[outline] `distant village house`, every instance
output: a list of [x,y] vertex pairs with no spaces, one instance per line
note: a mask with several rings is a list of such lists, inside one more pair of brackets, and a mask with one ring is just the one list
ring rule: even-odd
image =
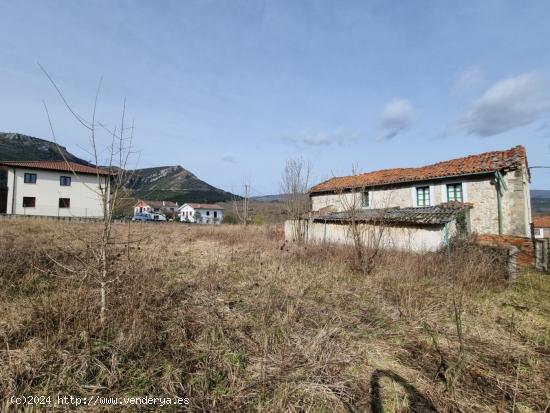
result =
[[145,213],[162,214],[168,217],[174,218],[177,214],[179,206],[177,202],[167,201],[143,200],[139,200],[134,206],[134,216],[140,213]]
[[181,222],[185,222],[207,224],[220,224],[223,218],[223,207],[219,205],[215,204],[184,203],[179,209],[178,212]]
[[539,216],[533,218],[533,232],[535,238],[550,238],[550,215],[546,216]]
[[[103,201],[100,195],[100,184],[104,190],[110,185],[109,172],[93,167],[65,161],[6,161],[0,163],[0,169],[4,177],[4,183],[0,191],[0,213],[20,215],[96,218],[104,216]],[[105,193],[109,196],[109,189]]]

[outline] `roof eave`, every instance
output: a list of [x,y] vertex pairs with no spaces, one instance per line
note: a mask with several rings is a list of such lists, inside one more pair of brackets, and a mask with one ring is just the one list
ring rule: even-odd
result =
[[111,172],[103,171],[99,170],[99,172],[90,172],[78,171],[59,169],[48,168],[39,166],[28,166],[16,165],[5,162],[0,162],[0,166],[16,169],[26,169],[31,170],[35,169],[38,170],[51,171],[71,173],[79,175],[79,174],[84,175],[91,175],[95,176],[99,175],[104,176],[114,176],[117,174]]
[[309,191],[310,196],[313,195],[318,195],[332,193],[336,193],[340,191],[358,190],[358,189],[378,187],[399,185],[401,184],[420,183],[424,183],[434,181],[450,179],[471,176],[476,176],[492,174],[497,171],[514,170],[519,168],[504,168],[487,171],[472,173],[452,175],[430,178],[431,179],[413,180],[397,181],[385,183],[367,185],[363,186],[350,186],[332,189],[323,190],[317,191]]

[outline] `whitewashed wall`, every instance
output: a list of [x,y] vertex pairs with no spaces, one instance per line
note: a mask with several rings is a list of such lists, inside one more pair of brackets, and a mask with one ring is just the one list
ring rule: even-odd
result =
[[[223,218],[223,210],[215,209],[206,209],[198,208],[196,209],[188,205],[184,205],[184,206],[180,208],[178,214],[181,221],[187,221],[195,224],[195,212],[199,212],[202,218],[201,223],[206,224],[211,223],[220,224]],[[218,217],[214,218],[214,212],[217,212],[217,216]],[[209,215],[206,213],[209,212]]]
[[[445,246],[446,234],[445,226],[415,227],[383,227],[366,224],[361,224],[360,228],[365,245],[369,245],[372,237],[377,234],[381,234],[381,247],[385,249],[391,249],[414,252],[436,251]],[[350,232],[350,226],[346,224],[327,223],[302,221],[301,224],[304,229],[306,242],[315,244],[326,243],[353,245],[353,239]],[[289,241],[295,241],[296,227],[299,221],[293,220],[287,220],[285,223],[285,239]],[[448,229],[448,237],[451,238],[456,234],[456,226],[454,222],[449,224]]]
[[[103,217],[102,201],[97,191],[99,187],[98,177],[94,175],[82,174],[76,176],[69,172],[42,170],[22,169],[8,169],[8,191],[7,210],[8,214],[75,217]],[[23,197],[36,197],[36,206],[32,208],[23,208]],[[33,173],[37,175],[36,184],[24,183],[24,173]],[[60,186],[60,176],[71,176],[71,186]],[[70,208],[59,208],[59,198],[70,198]],[[108,178],[100,177],[104,185],[108,182]]]

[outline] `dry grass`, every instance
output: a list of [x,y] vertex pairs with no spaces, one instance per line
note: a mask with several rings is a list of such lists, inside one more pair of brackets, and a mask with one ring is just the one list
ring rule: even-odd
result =
[[[417,411],[550,411],[550,277],[525,273],[510,285],[501,275],[502,267],[492,254],[467,246],[457,246],[451,253],[412,255],[394,253],[381,255],[375,271],[367,276],[350,270],[350,250],[328,246],[297,246],[284,243],[278,227],[263,226],[243,227],[236,226],[204,227],[180,225],[133,225],[131,237],[138,240],[128,251],[123,244],[117,245],[110,258],[115,281],[108,290],[108,323],[98,323],[99,293],[84,269],[93,265],[93,257],[85,242],[95,225],[21,220],[0,223],[0,406],[6,406],[8,396],[37,394],[189,396],[192,411],[334,412],[355,411],[394,412]],[[447,390],[441,374],[442,361],[451,365],[458,357],[459,342],[452,308],[460,298],[466,360],[453,391]],[[127,238],[127,225],[115,228],[120,239]]]

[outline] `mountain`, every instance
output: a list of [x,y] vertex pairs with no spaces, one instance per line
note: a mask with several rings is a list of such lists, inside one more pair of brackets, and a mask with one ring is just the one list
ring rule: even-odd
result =
[[548,199],[550,199],[550,190],[531,190],[531,198]]
[[129,177],[124,189],[129,191],[137,198],[156,200],[168,200],[180,202],[200,202],[204,203],[213,202],[221,202],[233,199],[235,195],[217,188],[201,180],[192,173],[181,166],[164,166],[126,171]]
[[533,215],[537,215],[550,214],[550,190],[531,190],[531,202]]
[[17,133],[10,133],[0,132],[0,161],[19,160],[61,160],[66,159],[69,161],[85,165],[91,165],[84,160],[79,158],[67,151],[65,147],[58,145],[54,142]]
[[288,194],[274,194],[272,195],[263,195],[259,196],[251,197],[251,200],[258,202],[273,202],[277,203],[278,202],[282,202],[291,196]]
[[[232,194],[215,187],[201,180],[192,173],[180,166],[166,166],[140,169],[127,171],[128,180],[125,186],[129,197],[153,200],[167,200],[180,202],[222,202],[235,198]],[[65,147],[57,145],[50,141],[17,133],[0,133],[0,161],[19,160],[63,160],[63,158],[76,163],[89,165],[91,164],[67,151]]]

